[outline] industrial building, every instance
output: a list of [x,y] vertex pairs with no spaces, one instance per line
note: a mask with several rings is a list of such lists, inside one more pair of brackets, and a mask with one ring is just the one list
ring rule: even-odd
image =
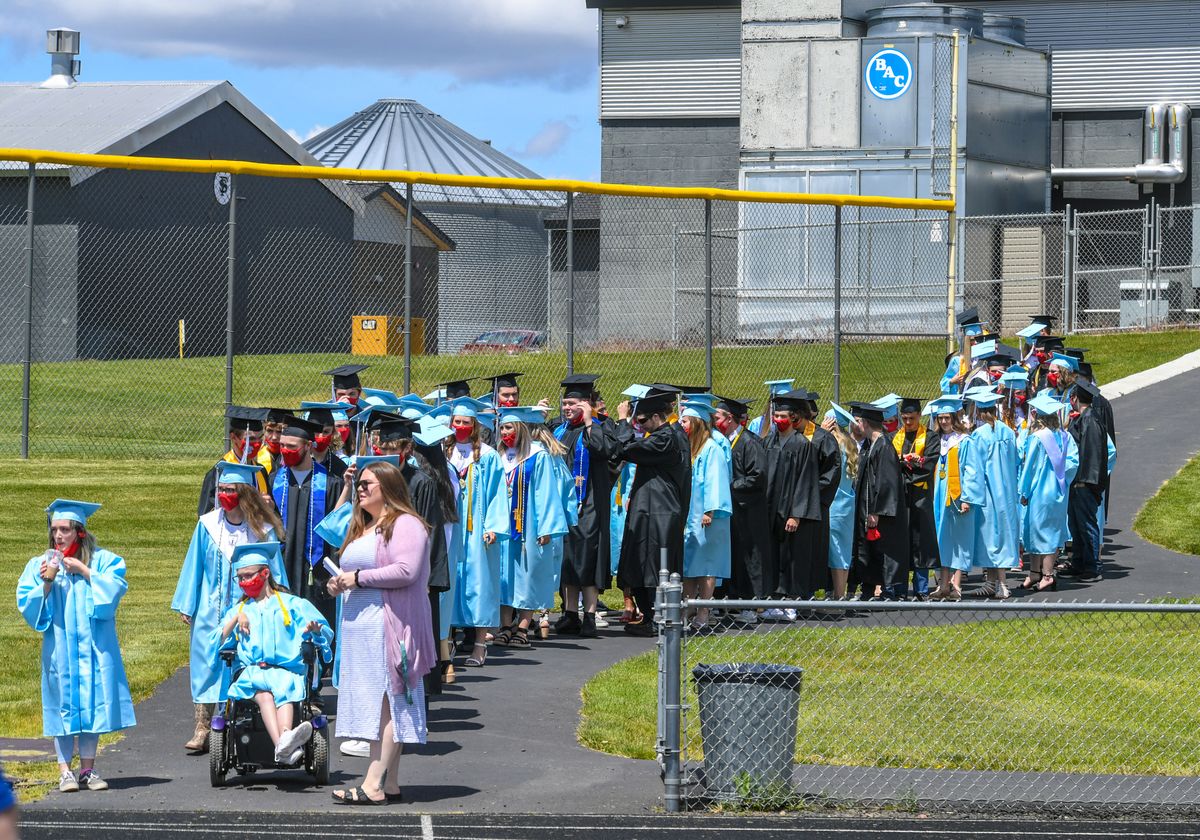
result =
[[[425,329],[439,352],[452,354],[483,333],[495,329],[547,329],[547,245],[544,221],[546,214],[562,204],[563,198],[551,194],[418,184],[414,188],[414,199],[435,225],[456,242],[454,251],[441,254],[437,295],[422,302],[427,309],[439,312],[436,330]],[[405,170],[449,174],[536,179],[541,177],[494,147],[413,100],[383,98],[305,142],[306,150],[328,167]]]
[[[229,278],[229,176],[38,166],[36,178],[33,359],[37,361],[166,357],[179,353],[179,321],[185,323],[187,355],[224,355],[226,338],[226,295]],[[402,296],[403,234],[408,208],[393,191],[354,187],[337,181],[239,178],[234,276],[234,348],[237,353],[349,352],[353,314],[397,314]],[[0,83],[0,146],[73,152],[316,165],[314,157],[228,82],[77,82],[79,32],[52,29],[48,34],[52,74],[44,83]],[[13,166],[0,172],[0,251],[13,257],[0,262],[0,288],[8,302],[23,300],[28,169]],[[437,253],[453,248],[453,241],[418,211],[414,217],[414,252],[419,288],[437,290]],[[11,304],[0,317],[0,362],[21,360],[24,308]]]
[[[1200,4],[1181,0],[1056,0],[905,4],[886,0],[585,0],[599,14],[601,168],[603,181],[922,197],[948,196],[951,158],[956,159],[958,212],[965,217],[1043,216],[1040,221],[968,225],[957,271],[968,296],[1007,329],[1041,306],[1080,300],[1099,326],[1125,313],[1126,287],[1147,284],[1144,260],[1152,260],[1164,291],[1162,317],[1200,312],[1194,215],[1161,210],[1192,205],[1198,177],[1189,109],[1200,104]],[[715,318],[717,340],[734,342],[819,337],[828,331],[831,260],[806,262],[831,248],[828,230],[804,228],[829,221],[829,210],[747,205],[723,226],[740,244],[713,256],[717,299],[733,297],[737,315]],[[623,334],[668,315],[661,271],[631,257],[698,224],[692,207],[653,230],[629,220],[630,210],[602,202],[598,296],[602,323]],[[915,267],[905,283],[935,282],[947,232],[930,225],[925,236],[912,236],[887,237],[877,225],[869,242],[850,238],[855,257],[846,281],[871,297],[876,314],[868,329],[939,329],[938,305],[932,299],[916,314],[900,283],[888,289],[906,259]],[[1073,247],[1056,216],[1068,207],[1077,211],[1128,210],[1125,215],[1093,220],[1097,236],[1084,235]],[[959,35],[957,143],[951,155],[951,84],[954,31]],[[1061,281],[1068,260],[1081,288],[1046,288]]]

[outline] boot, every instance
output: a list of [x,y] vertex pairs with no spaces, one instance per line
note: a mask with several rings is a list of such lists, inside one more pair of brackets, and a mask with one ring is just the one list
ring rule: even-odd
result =
[[190,752],[198,754],[204,754],[208,752],[209,744],[209,734],[212,718],[212,706],[208,704],[194,704],[194,732],[191,739],[185,743],[185,749]]
[[579,637],[593,639],[599,636],[597,629],[596,617],[594,613],[585,613],[582,620],[578,633]]

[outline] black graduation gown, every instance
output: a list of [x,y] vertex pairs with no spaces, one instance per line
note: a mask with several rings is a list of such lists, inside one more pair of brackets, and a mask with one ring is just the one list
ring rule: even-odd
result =
[[324,456],[318,461],[332,475],[342,480],[348,464],[335,454],[331,449],[327,449]]
[[1093,409],[1087,409],[1071,421],[1068,430],[1076,442],[1079,453],[1079,467],[1072,486],[1087,485],[1098,495],[1102,490],[1107,479],[1107,446],[1106,431],[1101,424],[1099,417],[1093,413]]
[[768,454],[762,439],[743,428],[732,443],[732,468],[731,491],[733,510],[731,518],[732,578],[726,588],[727,595],[734,598],[759,599],[771,596],[774,582],[766,577],[771,565],[770,515],[768,509]]
[[[876,584],[893,585],[900,582],[902,571],[910,567],[907,511],[900,462],[890,441],[885,434],[881,436],[863,448],[856,477],[855,540],[854,556],[859,578],[863,583],[865,595],[869,597]],[[878,516],[879,539],[871,541],[866,538],[868,514]]]
[[[768,455],[768,503],[772,544],[772,559],[768,583],[775,594],[787,597],[811,596],[822,585],[828,573],[828,556],[815,557],[822,521],[817,448],[800,432],[795,432],[782,439],[772,426],[764,442]],[[790,517],[800,521],[796,532],[786,532],[785,524]]]
[[[326,472],[326,489],[324,510],[313,511],[310,519],[313,474],[318,470],[324,471],[324,467],[314,461],[313,470],[306,476],[303,485],[296,485],[291,469],[281,465],[287,480],[286,509],[278,511],[285,520],[285,536],[283,550],[284,564],[288,574],[291,592],[312,602],[332,626],[336,626],[335,599],[327,593],[325,583],[330,575],[321,563],[312,568],[307,557],[307,540],[309,522],[314,526],[335,507],[344,485],[341,479]],[[278,471],[270,484],[273,495],[275,479],[280,477]],[[323,556],[331,556],[333,552],[327,546]]]
[[661,550],[666,547],[668,571],[682,574],[685,521],[690,502],[691,480],[690,446],[686,433],[675,424],[665,424],[645,437],[637,436],[628,421],[620,421],[613,430],[604,430],[613,437],[616,445],[616,459],[637,465],[629,494],[628,509],[618,568],[618,585],[622,588],[652,588],[658,586]]
[[816,558],[825,558],[824,570],[821,574],[821,584],[817,589],[828,589],[830,582],[827,559],[829,555],[830,529],[830,508],[835,498],[841,479],[841,453],[836,439],[826,430],[817,425],[811,440],[817,454],[818,487],[821,507],[821,527],[817,533],[817,542],[814,548]]
[[[571,527],[565,538],[561,571],[561,585],[572,587],[596,587],[602,592],[611,586],[610,538],[611,496],[615,475],[614,458],[618,447],[612,421],[605,418],[594,423],[583,442],[589,455],[585,497],[578,511],[578,524]],[[567,450],[563,457],[573,476],[576,469],[576,447],[583,430],[582,426],[566,428],[560,441]]]
[[[909,522],[910,552],[913,569],[926,570],[940,566],[933,503],[935,472],[940,456],[940,433],[927,429],[923,450],[917,454],[921,458],[910,465],[901,460],[901,464]],[[901,455],[912,454],[917,433],[909,433],[902,430],[897,432],[903,439]]]

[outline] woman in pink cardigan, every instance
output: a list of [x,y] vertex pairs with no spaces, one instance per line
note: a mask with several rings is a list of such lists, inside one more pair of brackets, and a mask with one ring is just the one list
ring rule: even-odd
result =
[[429,527],[414,511],[401,470],[388,462],[374,462],[358,473],[353,515],[340,557],[341,573],[329,580],[328,590],[343,597],[339,642],[340,654],[339,689],[336,735],[371,742],[369,767],[360,786],[332,793],[337,804],[378,805],[401,800],[397,772],[404,743],[425,743],[427,732],[423,678],[437,663],[427,586],[429,570]]

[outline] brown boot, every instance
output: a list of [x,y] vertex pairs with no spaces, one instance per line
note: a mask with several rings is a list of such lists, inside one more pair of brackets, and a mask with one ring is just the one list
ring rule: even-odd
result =
[[194,718],[195,728],[192,738],[185,743],[185,749],[190,752],[201,754],[207,753],[209,746],[209,734],[212,717],[212,706],[208,704],[194,704]]

